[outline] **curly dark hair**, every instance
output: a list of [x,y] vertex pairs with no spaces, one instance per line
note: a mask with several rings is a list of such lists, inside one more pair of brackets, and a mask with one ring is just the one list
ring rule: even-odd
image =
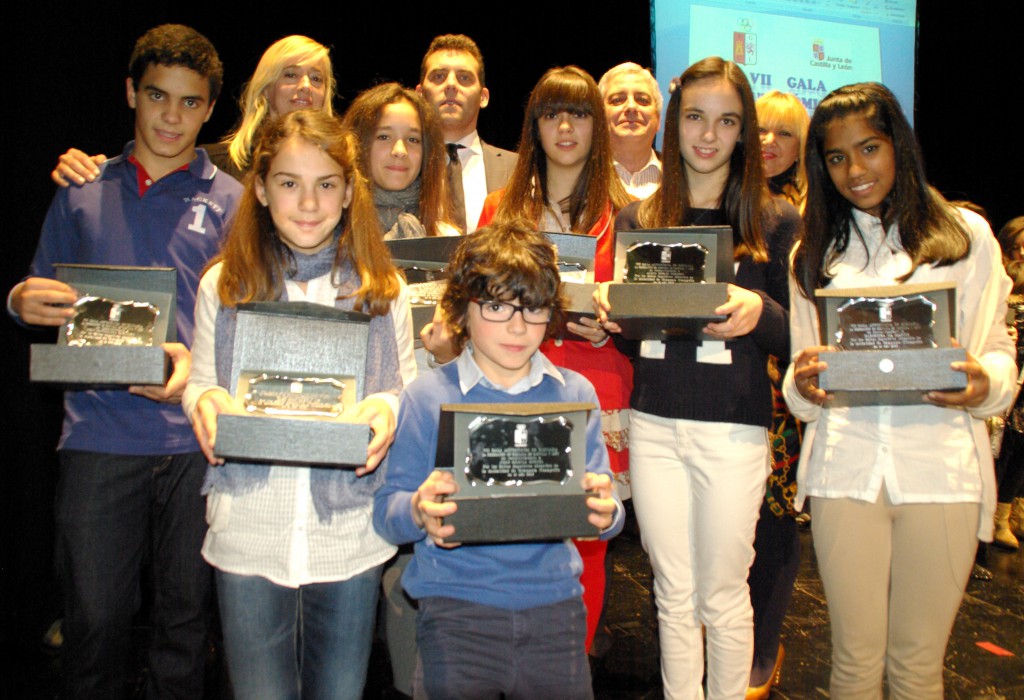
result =
[[565,301],[561,292],[557,253],[553,245],[526,220],[516,220],[487,225],[461,240],[450,261],[450,277],[441,304],[453,333],[453,343],[457,352],[461,352],[469,338],[465,317],[472,299],[515,301],[526,307],[552,307],[552,317],[548,324],[546,337],[550,337],[565,324]]
[[223,82],[223,66],[213,45],[206,37],[190,27],[177,24],[164,24],[151,29],[137,40],[129,62],[129,75],[136,90],[142,77],[149,65],[180,66],[193,70],[207,80],[209,85],[209,99],[212,104],[219,96]]

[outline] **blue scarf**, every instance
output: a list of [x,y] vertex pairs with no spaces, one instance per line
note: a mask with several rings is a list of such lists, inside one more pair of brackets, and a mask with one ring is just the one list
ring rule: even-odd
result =
[[[311,474],[311,488],[315,509],[322,523],[329,521],[334,513],[366,504],[383,482],[383,470],[379,468],[370,474],[359,478],[349,469],[313,468]],[[364,395],[390,391],[397,394],[403,386],[398,363],[397,343],[391,312],[371,318],[365,372]],[[203,489],[204,494],[213,488],[225,493],[240,495],[257,490],[267,484],[271,467],[267,465],[229,462],[222,467],[209,467]],[[230,389],[237,308],[220,307],[215,324],[215,360],[218,385]],[[285,250],[291,256],[285,274],[289,281],[306,282],[332,273],[339,240],[336,236],[331,246],[310,256]],[[333,273],[332,283],[339,292],[335,307],[342,310],[353,310],[354,299],[349,296],[360,287],[361,279],[346,259]],[[280,300],[288,300],[284,290]]]

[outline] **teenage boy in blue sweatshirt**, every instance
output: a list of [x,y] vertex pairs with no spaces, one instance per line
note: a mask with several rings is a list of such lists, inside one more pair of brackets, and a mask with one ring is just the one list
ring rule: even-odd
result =
[[[434,469],[440,405],[452,403],[598,402],[592,385],[578,373],[556,367],[537,349],[548,334],[560,327],[563,316],[555,249],[526,223],[486,227],[463,239],[452,259],[448,287],[442,302],[460,352],[459,359],[418,378],[402,394],[396,436],[388,457],[386,482],[376,496],[374,520],[378,533],[395,544],[415,542],[415,554],[402,579],[406,591],[420,602],[417,623],[418,656],[414,692],[416,698],[553,698],[592,698],[590,673],[585,651],[586,617],[579,578],[583,564],[571,541],[460,546],[454,526],[441,523],[457,509],[456,502],[439,500],[458,491],[450,472]],[[613,491],[606,450],[601,440],[599,410],[592,410],[586,428],[586,473],[582,486],[596,494],[588,498],[589,520],[608,539],[622,528],[622,506]]]
[[151,564],[153,583],[153,640],[149,655],[148,697],[201,698],[212,575],[199,553],[205,532],[204,505],[200,492],[206,466],[179,403],[189,372],[195,298],[199,277],[206,262],[216,251],[242,187],[217,169],[195,145],[201,126],[209,119],[222,84],[223,68],[213,45],[197,31],[180,25],[164,25],[150,30],[137,41],[130,62],[126,87],[128,106],[135,111],[134,138],[119,157],[106,162],[95,182],[58,191],[46,218],[29,276],[13,288],[8,301],[9,311],[26,324],[58,326],[71,315],[77,292],[54,278],[55,262],[170,267],[177,268],[177,342],[163,345],[175,366],[167,385],[114,390],[78,390],[65,392],[65,417],[59,446],[60,475],[56,501],[60,563],[64,596],[64,697],[120,698],[126,695],[132,619],[140,604],[140,573],[146,563]]

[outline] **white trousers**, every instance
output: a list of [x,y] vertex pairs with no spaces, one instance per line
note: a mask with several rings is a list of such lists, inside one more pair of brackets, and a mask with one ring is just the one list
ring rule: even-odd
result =
[[701,624],[707,629],[708,697],[713,700],[735,700],[745,697],[753,651],[753,616],[746,577],[754,558],[753,544],[757,519],[770,467],[766,429],[753,426],[670,419],[633,411],[631,422],[630,464],[634,504],[644,545],[652,563],[658,615],[662,674],[665,697],[671,700],[698,700],[702,698],[703,652]]

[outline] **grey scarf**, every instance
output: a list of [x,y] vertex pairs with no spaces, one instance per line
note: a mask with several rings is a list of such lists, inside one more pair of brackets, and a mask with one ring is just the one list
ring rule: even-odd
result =
[[419,220],[420,198],[420,178],[418,177],[407,189],[396,191],[390,191],[374,186],[374,201],[382,228],[385,232],[385,240],[420,238],[427,236],[425,228]]
[[[334,513],[365,504],[383,483],[383,469],[358,479],[353,471],[345,469],[312,468],[311,488],[315,509],[321,521],[328,522]],[[397,393],[402,387],[394,325],[390,313],[372,318],[370,328],[365,376],[365,394],[390,391]],[[229,462],[222,466],[208,468],[203,494],[215,487],[218,491],[238,495],[253,491],[267,484],[270,468],[266,465]],[[215,324],[215,360],[219,386],[230,389],[236,317],[236,308],[220,307]],[[290,256],[286,270],[286,278],[299,282],[308,281],[331,273],[337,249],[337,236],[332,245],[316,254],[305,255],[286,250],[281,254]],[[337,289],[339,297],[347,297],[359,288],[360,280],[347,259],[335,270],[332,282]],[[344,310],[353,310],[354,298],[337,298],[335,307]]]

